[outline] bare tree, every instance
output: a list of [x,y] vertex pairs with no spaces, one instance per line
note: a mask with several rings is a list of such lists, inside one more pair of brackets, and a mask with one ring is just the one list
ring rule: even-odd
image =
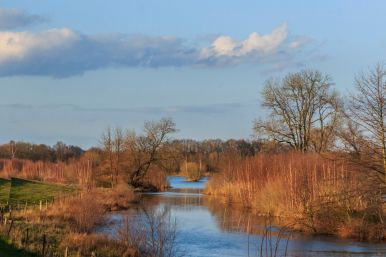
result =
[[108,167],[108,171],[110,175],[110,179],[111,187],[114,187],[114,141],[112,133],[112,129],[110,127],[106,129],[102,135],[101,142],[104,151],[107,156]]
[[129,182],[132,186],[137,187],[143,186],[143,179],[149,170],[151,165],[158,164],[163,160],[162,149],[169,140],[169,134],[176,132],[175,123],[171,119],[165,118],[157,122],[147,122],[145,123],[142,135],[136,136],[134,132],[130,133],[127,140],[127,148],[129,149],[132,160],[132,167],[129,173]]
[[15,141],[11,140],[9,143],[9,148],[11,159],[15,159],[16,154],[17,150],[17,145]]
[[339,111],[341,104],[337,92],[332,87],[332,83],[330,77],[318,71],[306,70],[299,72],[290,74],[280,81],[278,80],[268,80],[263,91],[263,106],[267,108],[270,112],[269,119],[257,121],[255,125],[255,131],[272,140],[289,145],[296,150],[305,151],[313,149],[319,152],[324,151],[327,149],[334,136],[334,129],[338,124]]
[[115,170],[115,184],[119,183],[118,182],[118,180],[121,174],[121,170],[122,162],[123,160],[122,155],[124,151],[124,141],[125,137],[124,133],[122,129],[118,127],[116,127],[114,131],[113,145],[115,156],[114,160],[115,162],[114,168]]
[[347,106],[346,116],[349,121],[347,126],[341,137],[346,146],[355,154],[356,161],[370,170],[372,170],[376,176],[382,183],[386,185],[386,130],[385,126],[386,118],[386,68],[381,64],[377,64],[374,68],[366,72],[363,72],[356,77],[355,82],[357,93],[351,94]]

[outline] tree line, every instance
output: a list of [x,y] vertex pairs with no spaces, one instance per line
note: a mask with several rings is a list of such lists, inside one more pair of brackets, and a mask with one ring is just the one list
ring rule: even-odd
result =
[[35,144],[26,142],[18,141],[11,141],[8,143],[0,145],[0,159],[19,159],[35,161],[57,162],[58,161],[66,162],[72,159],[76,159],[80,157],[85,151],[81,148],[77,146],[71,145],[67,145],[62,142],[57,142],[55,145],[51,146],[43,144]]

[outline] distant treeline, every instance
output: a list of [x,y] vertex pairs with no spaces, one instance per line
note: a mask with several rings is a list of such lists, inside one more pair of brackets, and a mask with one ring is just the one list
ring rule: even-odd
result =
[[[210,166],[209,171],[217,166],[213,163],[219,156],[224,154],[231,155],[235,155],[244,157],[253,156],[260,151],[269,152],[274,149],[281,152],[284,148],[276,144],[274,146],[267,142],[263,142],[254,140],[234,139],[225,140],[217,139],[213,139],[200,141],[189,139],[177,139],[168,142],[168,146],[173,149],[179,162],[182,161],[204,162]],[[16,159],[49,162],[58,162],[56,161],[66,162],[72,159],[77,159],[87,152],[92,152],[102,154],[104,151],[103,147],[94,147],[84,151],[80,146],[68,145],[62,142],[58,142],[52,146],[44,144],[35,144],[27,142],[17,141],[11,141],[5,144],[0,144],[0,159]]]
[[78,158],[85,152],[83,149],[77,146],[67,145],[62,142],[58,142],[54,145],[50,146],[43,144],[34,144],[26,142],[19,142],[11,141],[8,143],[0,145],[0,159],[19,159],[35,161],[55,162],[60,161],[65,162],[71,159]]
[[[83,181],[91,175],[99,184],[107,182],[111,184],[117,183],[117,179],[129,180],[128,176],[136,167],[139,158],[148,158],[147,143],[145,150],[135,148],[127,135],[121,135],[122,138],[116,138],[116,134],[111,136],[111,147],[105,142],[98,146],[85,150],[77,146],[70,145],[60,142],[52,146],[22,142],[11,141],[0,145],[0,177],[8,177],[15,176],[43,181],[75,183],[78,179]],[[174,174],[182,172],[186,175],[200,176],[207,172],[210,173],[217,172],[229,166],[229,161],[233,163],[235,159],[254,156],[259,152],[282,151],[286,148],[272,142],[240,139],[231,139],[227,140],[215,139],[201,141],[188,139],[175,139],[166,142],[157,151],[156,162],[149,172],[151,179],[156,178],[155,174]],[[121,141],[121,145],[116,144]]]
[[260,141],[239,139],[240,140],[232,139],[226,140],[214,139],[199,141],[188,139],[181,139],[177,140],[173,140],[168,145],[177,152],[177,158],[178,160],[175,172],[181,170],[181,164],[187,162],[191,162],[199,164],[202,166],[201,171],[206,172],[213,172],[218,171],[221,162],[227,159],[231,159],[236,156],[243,157],[248,157],[256,155],[258,152],[267,150],[267,144]]

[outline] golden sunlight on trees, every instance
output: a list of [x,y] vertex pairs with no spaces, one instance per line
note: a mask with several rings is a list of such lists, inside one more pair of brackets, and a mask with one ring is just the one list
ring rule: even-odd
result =
[[143,179],[153,164],[158,164],[163,161],[162,149],[170,139],[169,134],[176,132],[175,123],[170,119],[164,118],[157,122],[146,122],[143,130],[143,134],[137,136],[134,132],[128,135],[127,142],[127,146],[131,155],[132,165],[128,175],[129,182],[132,186],[137,187],[143,186]]
[[101,139],[104,155],[104,166],[110,178],[111,186],[118,184],[119,180],[125,180],[131,185],[135,187],[144,187],[144,179],[153,165],[157,166],[163,169],[169,165],[167,161],[175,156],[175,150],[170,147],[169,135],[176,131],[174,122],[170,119],[164,118],[157,122],[146,122],[142,134],[137,135],[134,131],[129,131],[125,132],[119,128],[114,129],[108,128],[103,134]]
[[338,125],[341,106],[340,100],[337,93],[332,87],[332,82],[329,76],[322,73],[316,70],[306,70],[295,73],[291,73],[281,80],[273,79],[267,82],[263,91],[263,107],[266,107],[270,112],[269,119],[256,121],[254,129],[256,133],[279,143],[287,144],[296,150],[304,151],[313,150],[320,152],[327,150],[334,140],[335,134],[335,129]]

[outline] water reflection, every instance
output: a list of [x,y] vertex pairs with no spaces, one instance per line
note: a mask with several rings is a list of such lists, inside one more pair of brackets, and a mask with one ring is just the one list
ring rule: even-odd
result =
[[[260,250],[262,239],[262,234],[267,224],[267,220],[255,214],[249,210],[224,204],[215,199],[201,194],[205,184],[206,180],[195,183],[185,181],[180,177],[169,177],[173,189],[166,193],[144,194],[142,203],[145,208],[155,209],[166,208],[177,222],[177,245],[189,256],[260,256]],[[298,234],[288,242],[289,256],[386,256],[386,246],[382,244],[368,244],[335,239],[330,237],[309,237]],[[114,224],[104,228],[104,232],[114,234],[125,213],[115,213],[110,218]],[[280,228],[275,226],[273,221],[272,244],[276,241],[275,234]],[[282,254],[285,250],[285,237],[279,247]],[[130,215],[141,215],[140,209],[132,210]]]

